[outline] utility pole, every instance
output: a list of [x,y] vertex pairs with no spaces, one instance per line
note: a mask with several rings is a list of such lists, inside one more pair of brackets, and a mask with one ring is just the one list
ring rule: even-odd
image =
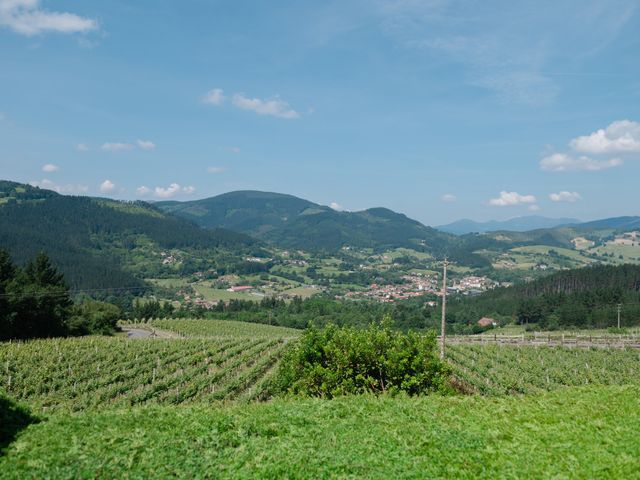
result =
[[620,329],[621,327],[621,310],[622,304],[617,304],[617,328]]
[[447,270],[448,262],[446,256],[444,260],[443,273],[442,302],[441,334],[440,357],[443,361],[445,357],[445,345],[446,323],[446,307],[447,285]]

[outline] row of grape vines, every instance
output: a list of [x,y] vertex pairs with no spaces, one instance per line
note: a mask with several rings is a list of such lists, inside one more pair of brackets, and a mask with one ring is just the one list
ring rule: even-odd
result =
[[268,381],[287,344],[287,339],[262,337],[252,338],[247,336],[200,339],[143,339],[131,340],[123,338],[94,337],[40,340],[21,343],[0,343],[0,389],[15,399],[25,402],[42,411],[65,409],[71,411],[109,406],[122,407],[147,404],[178,404],[227,400],[250,400],[264,396]]
[[564,387],[594,384],[611,385],[640,384],[640,351],[633,349],[575,349],[544,347],[496,345],[468,345],[458,344],[447,347],[447,357],[456,378],[474,391],[486,395],[501,395],[517,393],[532,393]]
[[272,338],[281,337],[290,338],[297,337],[301,332],[291,328],[254,323],[222,320],[184,319],[155,319],[145,324],[149,327],[174,332],[186,337],[205,337],[246,336],[254,338],[263,337]]

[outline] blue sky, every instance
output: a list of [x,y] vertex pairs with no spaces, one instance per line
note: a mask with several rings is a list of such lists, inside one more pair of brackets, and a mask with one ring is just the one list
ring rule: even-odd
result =
[[242,1],[123,1],[0,0],[0,178],[28,182],[63,192],[146,200],[203,198],[238,189],[256,189],[288,193],[348,211],[383,205],[434,226],[461,218],[488,220],[532,214],[585,219],[640,214],[637,188],[640,170],[640,4],[635,0],[473,1],[440,0]]

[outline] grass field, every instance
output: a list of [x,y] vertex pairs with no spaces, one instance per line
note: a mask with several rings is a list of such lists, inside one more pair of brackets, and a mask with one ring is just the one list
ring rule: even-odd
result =
[[194,284],[193,287],[205,300],[212,301],[217,301],[242,300],[259,301],[264,297],[262,296],[244,292],[230,292],[225,289],[218,289],[199,284]]
[[43,478],[351,478],[383,479],[394,478],[637,478],[640,474],[640,444],[636,434],[640,430],[639,387],[579,387],[535,396],[493,398],[477,397],[346,397],[333,400],[280,400],[272,403],[237,406],[150,407],[76,414],[59,414],[23,430],[0,462],[3,479]]

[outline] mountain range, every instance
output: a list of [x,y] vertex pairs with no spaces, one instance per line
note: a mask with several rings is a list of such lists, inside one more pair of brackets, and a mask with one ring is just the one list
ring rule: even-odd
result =
[[462,235],[470,233],[481,233],[497,231],[508,231],[523,232],[533,230],[558,227],[564,225],[572,225],[582,223],[578,220],[573,218],[550,218],[542,216],[522,216],[503,221],[497,221],[493,220],[485,222],[478,222],[468,219],[459,220],[448,224],[435,227],[438,230],[457,235]]
[[[150,204],[142,201],[120,201],[104,198],[69,196],[15,182],[0,181],[0,248],[8,249],[16,262],[23,263],[42,250],[47,251],[74,287],[86,289],[131,286],[142,288],[144,279],[214,269],[219,272],[241,272],[247,256],[266,255],[264,248],[271,246],[332,255],[344,247],[367,248],[375,252],[401,247],[427,253],[436,258],[448,257],[461,266],[490,270],[497,256],[517,247],[539,245],[572,249],[577,237],[592,243],[607,241],[614,233],[640,229],[640,217],[619,217],[578,224],[574,219],[549,219],[530,217],[476,227],[505,229],[491,232],[455,235],[426,226],[402,214],[381,207],[355,212],[341,212],[291,195],[254,191],[238,191],[204,199],[185,202],[167,201]],[[513,231],[528,225],[543,226],[547,221],[561,225],[525,231]],[[179,253],[177,258],[163,260],[170,250]]]

